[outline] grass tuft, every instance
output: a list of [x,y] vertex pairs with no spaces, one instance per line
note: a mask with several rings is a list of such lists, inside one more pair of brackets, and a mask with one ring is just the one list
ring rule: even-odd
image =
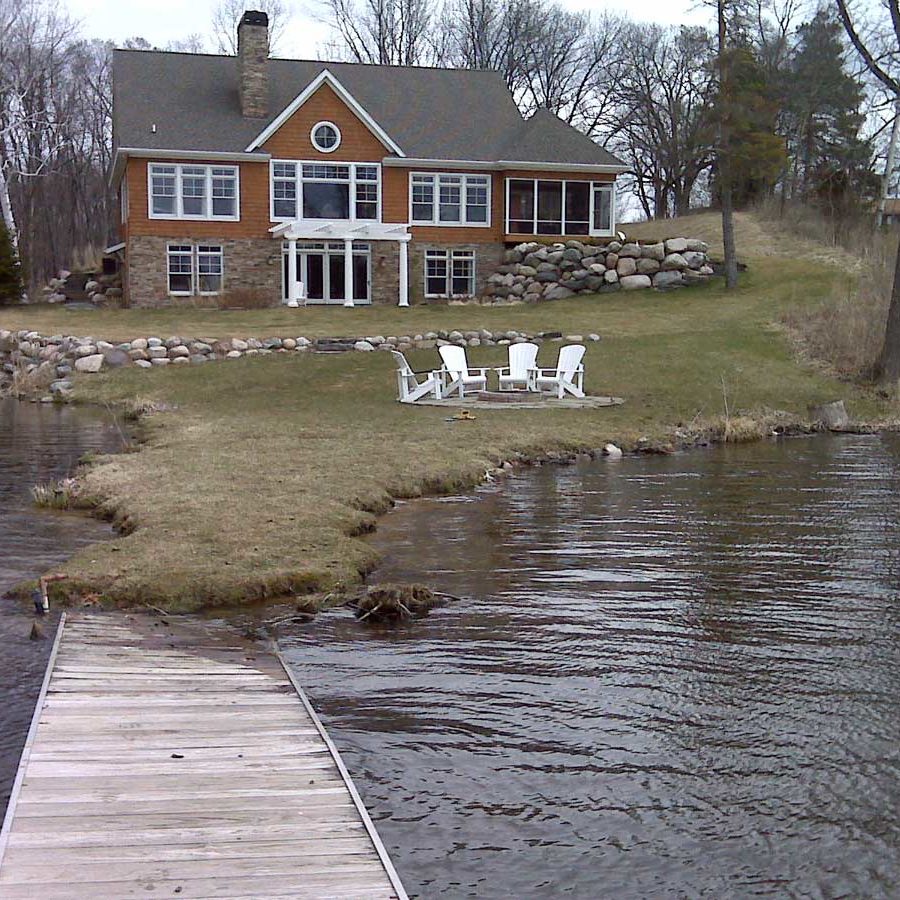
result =
[[77,481],[73,478],[65,478],[47,483],[40,483],[32,486],[31,491],[32,499],[36,506],[44,508],[61,509],[73,509],[77,504],[79,494]]

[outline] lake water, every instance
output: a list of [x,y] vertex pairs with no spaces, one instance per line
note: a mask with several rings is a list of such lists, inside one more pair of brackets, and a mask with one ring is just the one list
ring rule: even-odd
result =
[[342,752],[409,891],[418,897],[547,898],[899,897],[900,881],[900,440],[895,436],[841,436],[525,471],[469,498],[409,503],[384,518],[375,542],[389,552],[380,580],[423,580],[462,598],[399,631],[357,622],[343,609],[282,637],[281,644]]
[[[120,446],[120,437],[107,415],[89,409],[32,404],[0,399],[0,597],[22,579],[32,578],[56,566],[85,545],[111,536],[109,525],[83,515],[37,509],[31,501],[30,486],[67,475],[87,451],[113,451]],[[34,618],[31,605],[9,600],[0,600],[0,680],[0,817],[4,811],[42,679],[56,623],[55,612],[45,624],[47,641],[30,641],[29,636]]]

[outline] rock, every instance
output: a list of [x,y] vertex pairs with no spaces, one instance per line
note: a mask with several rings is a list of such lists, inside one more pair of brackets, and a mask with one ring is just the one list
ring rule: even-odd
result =
[[580,263],[584,253],[576,247],[570,247],[563,251],[563,259],[578,263]]
[[170,358],[186,358],[190,356],[190,352],[187,346],[180,343],[168,349],[168,354]]
[[202,364],[210,361],[211,358],[209,356],[201,354],[193,354],[189,357],[191,364]]
[[97,354],[97,349],[95,345],[91,344],[86,344],[76,348],[75,353],[76,358],[91,356]]
[[604,279],[602,275],[590,275],[585,281],[585,286],[588,291],[597,291],[604,283]]
[[104,363],[104,356],[101,354],[94,354],[82,357],[75,360],[75,371],[81,373],[99,373]]
[[111,348],[103,353],[104,362],[106,367],[114,368],[118,368],[130,365],[132,360],[128,352],[115,348]]
[[168,350],[162,346],[152,346],[148,348],[147,353],[151,360],[155,359],[166,358],[168,357]]
[[688,241],[683,238],[673,238],[665,241],[665,249],[667,254],[682,253],[688,249]]
[[534,277],[537,273],[537,268],[529,265],[522,264],[517,267],[517,274],[528,277]]
[[232,350],[245,351],[249,348],[249,342],[242,339],[234,338],[231,341]]
[[607,443],[603,449],[603,454],[612,459],[620,459],[624,456],[622,449],[612,443]]
[[674,252],[667,255],[662,264],[662,270],[679,270],[688,268],[688,264],[684,256],[677,252]]
[[523,253],[521,249],[517,248],[506,250],[504,255],[504,259],[507,264],[511,264],[520,263],[523,258]]
[[620,257],[617,264],[616,270],[620,278],[631,276],[636,272],[637,268],[635,257]]
[[709,247],[708,243],[701,240],[693,239],[688,239],[686,249],[693,252],[708,253]]
[[542,283],[554,283],[558,281],[560,277],[555,268],[551,271],[546,271],[538,272],[534,279],[535,282]]
[[842,399],[818,405],[812,405],[808,407],[809,413],[811,419],[822,424],[830,430],[837,431],[845,430],[850,424],[850,419]]
[[678,271],[659,271],[653,278],[653,286],[658,289],[669,289],[681,285],[683,281],[683,275]]
[[598,275],[602,275],[606,270],[606,266],[601,263],[591,263],[589,267],[589,271],[593,273]]
[[699,270],[706,262],[707,258],[705,253],[694,251],[688,251],[683,254],[683,257],[690,268]]
[[169,365],[170,361],[167,357],[159,357],[151,359],[151,364],[154,366],[165,366]]
[[605,266],[606,264],[607,269],[615,269],[617,265],[619,257],[617,253],[609,253],[606,257]]
[[700,267],[699,274],[706,276],[710,276],[714,274],[714,270],[713,267],[707,264]]
[[584,337],[579,334],[571,334],[569,335],[565,335],[564,339],[568,342],[577,343],[581,343],[584,341]]
[[563,261],[564,255],[564,250],[555,250],[547,252],[546,257],[546,262],[556,265]]
[[61,380],[57,380],[51,383],[49,387],[51,394],[62,394],[71,391],[73,384],[71,380],[62,379]]
[[163,346],[163,340],[157,337],[148,337],[146,343],[147,348],[159,347]]
[[637,243],[625,243],[620,250],[618,254],[621,257],[636,259],[641,257],[642,253],[641,248]]
[[134,365],[140,368],[148,369],[152,368],[152,364],[149,360],[143,359],[138,359],[134,361]]
[[232,349],[226,353],[226,359],[234,359],[239,358],[243,355],[241,351]]
[[123,290],[118,287],[110,287],[106,289],[105,293],[107,297],[119,297],[123,296]]
[[619,241],[611,241],[607,246],[607,252],[612,253],[617,253],[621,249],[622,245]]
[[593,342],[597,342],[601,340],[601,336],[600,335],[595,333],[592,333],[588,335],[588,340]]
[[143,338],[138,338],[131,341],[131,349],[136,350],[146,350],[148,346],[148,341]]
[[98,340],[96,344],[97,351],[101,353],[114,349],[114,345],[106,341]]
[[574,292],[567,287],[561,284],[557,284],[551,285],[544,292],[544,299],[551,300],[565,299],[574,295]]
[[665,246],[663,242],[644,245],[641,248],[641,254],[642,258],[655,260],[661,262],[665,257]]
[[660,262],[652,258],[643,258],[637,261],[637,272],[641,274],[654,275],[660,268]]
[[287,350],[294,350],[297,346],[297,341],[292,338],[285,338],[282,342],[283,348]]
[[83,290],[87,293],[97,292],[100,288],[100,284],[95,280],[91,279],[86,282]]
[[469,347],[476,347],[481,346],[481,339],[477,337],[467,338],[466,342]]
[[359,351],[367,352],[374,351],[375,348],[373,344],[366,340],[362,340],[354,342],[354,350]]
[[171,359],[171,364],[186,365],[191,363],[189,357],[178,357]]
[[646,275],[637,274],[633,274],[620,279],[620,284],[624,290],[636,290],[650,288],[652,284],[650,277]]
[[612,284],[617,284],[619,280],[617,272],[613,269],[608,269],[603,276],[604,281],[607,285]]

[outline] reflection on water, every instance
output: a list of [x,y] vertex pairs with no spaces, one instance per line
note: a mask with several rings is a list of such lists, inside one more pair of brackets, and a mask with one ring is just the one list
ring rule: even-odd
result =
[[[83,515],[35,509],[29,492],[31,485],[66,475],[86,451],[112,451],[120,446],[118,434],[106,418],[92,411],[0,400],[0,597],[21,579],[34,577],[65,560],[79,548],[111,535],[109,526]],[[0,805],[0,815],[4,810],[45,668],[50,640],[35,642],[28,641],[33,617],[27,606],[10,600],[0,601]],[[52,637],[56,622],[55,616],[45,624],[48,637]]]
[[359,624],[344,612],[329,614],[281,643],[332,732],[411,893],[424,897],[900,897],[900,443],[897,438],[848,436],[525,472],[472,502],[409,504],[386,517],[377,540],[390,554],[381,579],[424,579],[464,598],[399,633]]

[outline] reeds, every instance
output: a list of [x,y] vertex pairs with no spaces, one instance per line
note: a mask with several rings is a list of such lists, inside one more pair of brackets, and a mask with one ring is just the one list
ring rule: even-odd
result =
[[78,486],[76,480],[72,478],[65,478],[55,481],[36,484],[30,489],[34,504],[42,508],[63,509],[68,509],[74,506],[78,496]]

